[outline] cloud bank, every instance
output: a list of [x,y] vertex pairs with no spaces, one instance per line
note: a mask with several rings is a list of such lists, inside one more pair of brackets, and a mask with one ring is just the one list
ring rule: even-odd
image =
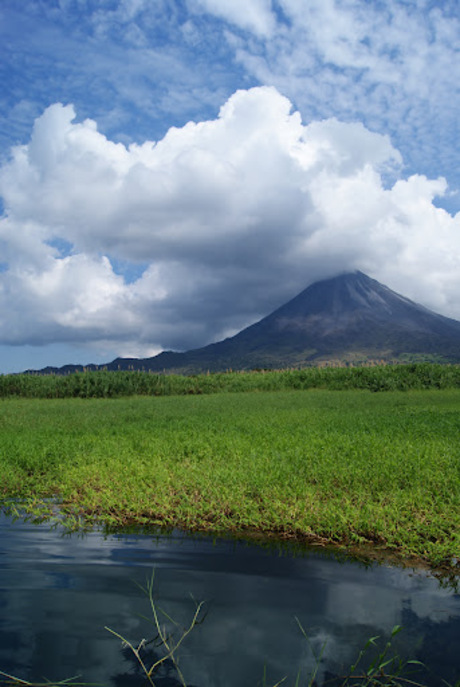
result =
[[417,175],[402,177],[403,160],[388,137],[369,131],[360,123],[344,123],[333,118],[304,124],[289,100],[271,86],[236,91],[221,108],[217,118],[170,129],[161,140],[123,146],[100,133],[94,120],[78,121],[72,105],[52,104],[35,122],[29,143],[12,149],[11,159],[0,169],[0,191],[6,211],[0,221],[0,344],[88,343],[115,348],[123,355],[149,356],[163,349],[187,350],[220,339],[259,319],[316,280],[358,268],[398,291],[442,313],[460,319],[460,219],[435,206],[432,199],[447,192],[446,181]]
[[457,180],[456,145],[459,135],[458,113],[459,99],[458,81],[460,68],[460,15],[458,3],[451,0],[442,3],[425,0],[389,0],[384,3],[370,3],[365,0],[310,0],[303,2],[296,0],[260,0],[254,6],[251,21],[237,2],[230,13],[220,0],[188,0],[190,7],[200,5],[217,18],[226,19],[225,35],[238,63],[261,84],[273,85],[293,101],[305,117],[313,119],[334,116],[349,122],[357,117],[372,130],[391,133],[393,139],[404,152],[407,164],[415,171],[435,169]]
[[[187,119],[201,120],[215,117],[221,104],[238,88],[265,85],[274,86],[291,100],[307,122],[332,117],[348,122],[359,120],[370,130],[390,135],[394,145],[402,152],[408,173],[423,173],[430,177],[445,175],[452,187],[459,188],[458,156],[460,92],[460,7],[457,0],[393,0],[377,3],[360,0],[233,0],[114,0],[106,3],[82,2],[38,3],[34,0],[24,0],[19,4],[5,1],[0,4],[0,65],[4,86],[0,94],[0,154],[14,143],[27,142],[33,120],[52,102],[74,102],[80,118],[96,118],[100,130],[113,140],[127,143],[162,138],[171,125],[182,126]],[[460,209],[460,196],[448,195],[441,203],[451,211]]]

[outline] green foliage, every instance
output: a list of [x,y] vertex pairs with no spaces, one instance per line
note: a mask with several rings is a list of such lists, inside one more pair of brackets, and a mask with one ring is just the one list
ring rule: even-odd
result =
[[0,398],[18,397],[31,398],[116,398],[124,396],[145,395],[151,396],[194,395],[228,392],[289,390],[318,388],[335,390],[362,389],[373,391],[403,391],[421,389],[447,389],[460,387],[460,366],[428,363],[413,363],[404,365],[384,365],[361,367],[314,367],[273,371],[232,372],[203,374],[187,376],[136,371],[94,371],[78,372],[66,375],[39,375],[25,374],[0,376]]
[[297,391],[219,394],[181,397],[53,400],[9,399],[0,403],[0,500],[44,518],[54,509],[43,500],[53,496],[60,504],[60,515],[71,528],[98,521],[115,528],[131,524],[172,526],[214,532],[259,532],[285,537],[314,538],[347,546],[359,544],[391,549],[403,556],[417,556],[434,565],[450,564],[460,549],[460,420],[460,395],[457,390],[375,394],[364,391]]

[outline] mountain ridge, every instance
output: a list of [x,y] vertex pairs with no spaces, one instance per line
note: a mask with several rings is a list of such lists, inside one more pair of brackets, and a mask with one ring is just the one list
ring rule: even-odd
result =
[[44,368],[41,373],[51,372],[61,374],[84,369],[138,369],[191,374],[199,372],[262,368],[302,367],[333,362],[363,364],[370,361],[399,362],[430,360],[448,363],[460,362],[460,322],[440,315],[395,292],[359,271],[355,271],[313,283],[292,299],[265,317],[231,337],[203,347],[184,352],[165,351],[151,358],[117,358],[106,365],[69,365],[59,368]]

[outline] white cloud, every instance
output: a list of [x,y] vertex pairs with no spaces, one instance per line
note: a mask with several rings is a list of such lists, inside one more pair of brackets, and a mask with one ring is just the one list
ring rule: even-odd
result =
[[412,170],[426,173],[434,168],[454,179],[458,179],[457,166],[451,151],[458,139],[459,92],[457,87],[460,71],[460,19],[457,5],[446,3],[432,7],[423,2],[405,3],[393,0],[383,4],[356,0],[344,2],[335,0],[279,0],[276,4],[278,21],[269,38],[255,35],[248,41],[238,33],[238,22],[233,22],[235,31],[226,35],[237,59],[251,75],[263,84],[273,85],[290,98],[307,118],[322,118],[332,116],[348,121],[359,119],[372,130],[389,133],[402,150]]
[[254,33],[258,36],[269,38],[272,34],[275,28],[276,20],[271,8],[272,4],[271,0],[253,0],[249,3],[245,0],[188,0],[188,7],[192,11],[202,10],[233,23],[244,30],[248,30]]
[[172,123],[180,125],[190,117],[197,121],[214,116],[220,104],[237,88],[258,84],[273,85],[296,105],[305,121],[335,117],[343,121],[362,121],[370,130],[390,134],[411,171],[433,176],[443,175],[458,186],[457,142],[458,131],[460,51],[458,3],[454,0],[437,3],[423,1],[372,3],[365,0],[219,0],[164,1],[126,0],[87,7],[87,3],[41,3],[25,0],[17,10],[11,2],[0,8],[0,43],[6,78],[0,109],[0,145],[25,139],[34,114],[59,98],[75,103],[80,117],[94,116],[101,130],[116,140],[129,141],[162,136]]
[[[402,161],[388,137],[371,132],[362,125],[330,119],[304,125],[298,112],[291,112],[291,103],[273,88],[263,87],[235,93],[222,107],[218,118],[170,129],[162,140],[128,147],[108,140],[90,119],[76,124],[74,107],[54,104],[36,120],[29,144],[14,149],[11,160],[0,169],[0,188],[7,214],[0,222],[0,243],[5,270],[0,273],[0,343],[91,342],[107,349],[111,342],[125,355],[164,348],[191,348],[220,338],[262,317],[316,279],[358,268],[412,298],[460,319],[460,215],[453,217],[433,204],[433,198],[446,192],[446,182],[417,175],[400,179]],[[126,279],[115,271],[118,261],[143,271],[137,279]]]

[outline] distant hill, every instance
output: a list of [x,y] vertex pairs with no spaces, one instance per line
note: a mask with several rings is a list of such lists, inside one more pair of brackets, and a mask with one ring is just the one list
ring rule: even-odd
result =
[[[147,359],[118,358],[104,366],[89,365],[84,369],[139,369],[190,374],[199,372],[263,368],[280,368],[317,365],[325,362],[363,364],[371,361],[390,362],[427,361],[460,363],[460,322],[437,314],[413,302],[360,272],[354,272],[314,283],[293,299],[266,317],[232,337],[205,347],[181,353],[168,351]],[[68,373],[84,368],[68,365],[61,368],[46,368],[40,372]]]

